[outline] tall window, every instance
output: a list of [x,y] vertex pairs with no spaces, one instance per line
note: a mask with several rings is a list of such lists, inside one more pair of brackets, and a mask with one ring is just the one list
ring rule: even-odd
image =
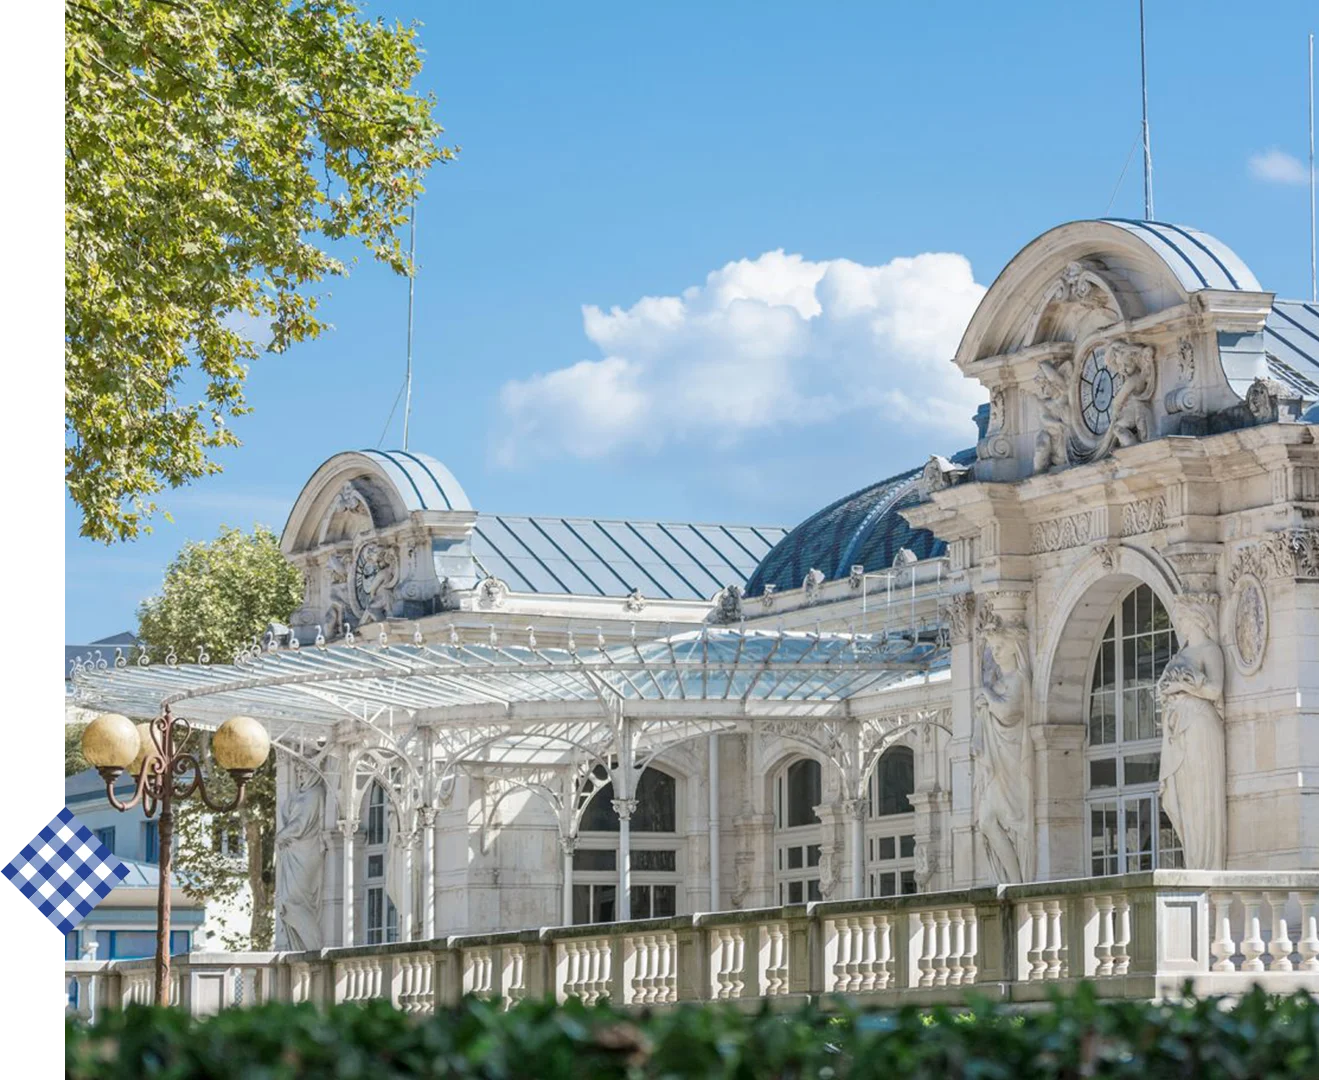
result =
[[116,829],[112,825],[111,827],[100,828],[95,830],[96,839],[112,854],[115,852],[115,847]]
[[820,882],[821,828],[814,808],[822,802],[822,775],[819,761],[803,758],[788,764],[775,778],[775,869],[779,904],[793,904],[821,899]]
[[366,944],[398,941],[398,913],[386,887],[386,868],[388,861],[388,838],[386,793],[379,783],[373,783],[368,795],[365,850],[363,854],[365,870],[364,878]]
[[158,822],[153,820],[142,823],[144,860],[148,863],[157,863],[159,856],[159,829]]
[[1154,685],[1178,647],[1167,611],[1149,586],[1141,585],[1127,594],[1108,623],[1096,655],[1090,683],[1087,731],[1087,811],[1092,875],[1103,875],[1182,866],[1180,842],[1158,800],[1162,720]]
[[[637,807],[630,820],[631,889],[630,908],[632,918],[666,917],[677,914],[679,870],[678,856],[676,778],[652,766],[641,772],[634,787]],[[583,813],[579,834],[579,843],[573,857],[573,917],[576,924],[616,921],[619,847],[619,818],[612,805],[615,796],[612,783],[606,781],[596,792]],[[601,767],[596,780],[605,781],[607,775]]]
[[868,864],[867,882],[871,896],[909,895],[917,892],[915,873],[915,813],[910,798],[914,791],[914,752],[907,746],[893,746],[882,755],[872,774],[869,786],[870,819],[866,827],[866,860]]

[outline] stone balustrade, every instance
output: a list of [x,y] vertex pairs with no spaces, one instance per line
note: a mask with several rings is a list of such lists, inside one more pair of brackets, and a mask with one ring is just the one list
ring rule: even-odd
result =
[[[295,953],[194,953],[172,961],[172,999],[196,1014],[269,1000],[347,1002],[383,998],[410,1013],[427,1013],[471,993],[514,1002],[528,996],[614,1000],[629,1007],[660,1007],[684,1000],[735,1000],[845,994],[879,1005],[959,1003],[968,991],[1005,1001],[1029,1003],[1080,979],[1093,980],[1100,996],[1154,998],[1177,994],[1188,978],[1201,993],[1239,993],[1255,982],[1282,993],[1301,987],[1319,993],[1319,873],[1159,871],[1121,876],[686,916],[621,923],[451,937],[429,941]],[[88,1018],[100,1009],[152,1000],[152,961],[66,961],[71,1011]]]

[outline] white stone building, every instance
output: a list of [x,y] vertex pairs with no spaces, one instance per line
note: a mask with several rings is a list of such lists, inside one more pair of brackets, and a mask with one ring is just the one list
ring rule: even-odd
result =
[[1067,223],[1032,241],[1001,271],[952,358],[988,397],[962,448],[937,446],[910,470],[835,502],[793,530],[515,517],[480,512],[440,463],[420,453],[343,452],[318,468],[290,512],[283,550],[307,575],[304,608],[235,667],[85,671],[77,677],[84,700],[146,715],[164,703],[205,725],[243,711],[267,721],[279,752],[278,947],[296,950],[549,926],[1161,870],[1319,870],[1319,411],[1319,308],[1275,299],[1221,241],[1177,225],[1110,220]]

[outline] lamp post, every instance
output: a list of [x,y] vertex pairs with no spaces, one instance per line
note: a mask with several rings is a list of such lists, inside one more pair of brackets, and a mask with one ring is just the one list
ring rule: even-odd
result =
[[[208,794],[202,766],[198,757],[186,749],[193,727],[186,719],[172,717],[168,705],[161,716],[147,723],[136,724],[120,714],[102,714],[89,724],[82,738],[83,756],[105,779],[108,802],[121,813],[140,804],[149,819],[159,811],[157,929],[155,964],[155,998],[158,1004],[169,1004],[169,978],[173,804],[197,794],[205,806],[217,813],[229,813],[242,805],[248,780],[269,756],[269,736],[260,723],[250,717],[236,716],[223,723],[212,736],[211,749],[216,763],[230,774],[236,785],[235,797],[226,805],[217,804]],[[134,794],[126,803],[116,799],[113,786],[126,769],[136,778]]]

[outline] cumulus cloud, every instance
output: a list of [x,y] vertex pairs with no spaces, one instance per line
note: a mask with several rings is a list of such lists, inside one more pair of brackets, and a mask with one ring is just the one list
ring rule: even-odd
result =
[[1253,154],[1249,160],[1250,172],[1255,178],[1266,182],[1289,185],[1301,185],[1308,182],[1308,170],[1300,160],[1288,153],[1277,148],[1273,148],[1264,152]]
[[957,253],[927,253],[870,267],[845,259],[814,261],[778,250],[725,265],[677,296],[645,297],[626,308],[583,307],[584,332],[601,357],[503,384],[499,397],[504,424],[496,456],[507,466],[525,458],[564,455],[593,459],[621,449],[656,450],[668,443],[700,439],[726,446],[754,433],[829,423],[847,414],[865,413],[872,424],[897,424],[927,433],[965,433],[983,392],[950,362],[961,335],[985,289],[974,281],[969,260]]

